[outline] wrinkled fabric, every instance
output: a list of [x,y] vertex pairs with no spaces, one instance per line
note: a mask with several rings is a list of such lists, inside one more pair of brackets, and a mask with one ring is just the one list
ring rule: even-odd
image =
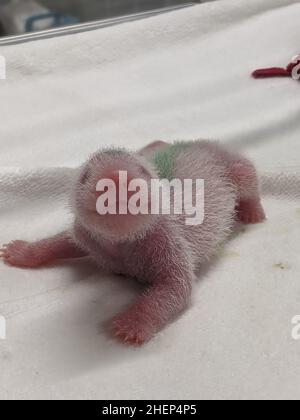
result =
[[205,267],[196,285],[191,308],[142,349],[126,348],[109,337],[103,329],[103,323],[131,302],[141,288],[133,281],[102,273],[88,260],[62,262],[36,270],[20,270],[0,264],[0,314],[7,320],[7,340],[0,340],[0,397],[5,398],[190,399],[300,398],[300,343],[292,338],[292,318],[300,312],[300,260],[299,255],[300,231],[300,105],[299,82],[289,79],[254,80],[249,75],[257,68],[285,65],[299,50],[300,28],[299,24],[300,6],[298,0],[220,0],[138,21],[89,32],[0,48],[7,61],[7,81],[0,81],[0,243],[16,239],[36,240],[59,232],[72,223],[68,200],[77,166],[99,147],[111,145],[136,149],[155,139],[167,140],[203,138],[216,139],[235,147],[254,160],[262,180],[263,200],[268,218],[265,224],[238,229],[215,260]]

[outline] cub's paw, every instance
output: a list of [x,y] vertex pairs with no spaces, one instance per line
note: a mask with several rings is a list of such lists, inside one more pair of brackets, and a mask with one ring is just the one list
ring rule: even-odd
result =
[[9,243],[3,246],[0,250],[0,256],[5,264],[17,267],[28,268],[34,268],[40,266],[43,262],[38,248],[35,249],[29,242],[17,240]]
[[144,320],[142,314],[140,317],[138,313],[133,314],[129,311],[130,312],[125,312],[114,317],[110,322],[110,329],[113,335],[118,339],[125,344],[136,346],[140,346],[142,345],[151,339],[155,332],[154,328],[148,323]]
[[246,202],[240,202],[240,203],[237,208],[237,216],[239,221],[245,224],[252,224],[261,223],[265,221],[266,217],[264,210],[261,203],[259,202],[250,202],[244,201]]

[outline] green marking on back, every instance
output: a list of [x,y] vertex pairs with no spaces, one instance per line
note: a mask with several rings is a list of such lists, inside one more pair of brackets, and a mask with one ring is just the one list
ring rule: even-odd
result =
[[182,142],[177,142],[167,147],[160,151],[157,151],[152,158],[160,179],[167,179],[171,181],[175,176],[175,159],[178,154],[192,144],[192,142],[184,142],[180,141]]
[[161,151],[156,152],[153,157],[153,160],[158,173],[160,179],[172,179],[174,171],[174,158],[172,150],[172,146],[167,148]]

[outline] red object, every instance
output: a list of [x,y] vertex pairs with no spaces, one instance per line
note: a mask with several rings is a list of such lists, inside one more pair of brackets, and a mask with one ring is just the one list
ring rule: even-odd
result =
[[255,70],[251,75],[255,78],[260,78],[281,77],[292,77],[292,73],[294,68],[300,64],[300,54],[292,59],[292,62],[285,68],[272,67],[272,68],[261,69]]

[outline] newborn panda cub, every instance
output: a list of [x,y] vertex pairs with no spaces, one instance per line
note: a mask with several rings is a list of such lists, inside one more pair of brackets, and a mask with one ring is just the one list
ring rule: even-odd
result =
[[[4,262],[12,266],[32,268],[41,266],[59,259],[76,258],[89,256],[103,269],[116,273],[137,278],[146,284],[144,292],[139,296],[134,304],[113,318],[110,324],[112,333],[126,344],[140,345],[149,340],[169,322],[182,312],[188,305],[194,280],[200,265],[209,260],[230,233],[236,220],[245,223],[256,223],[264,221],[265,214],[261,204],[258,181],[254,166],[242,156],[228,150],[217,143],[204,141],[180,142],[171,145],[159,141],[151,144],[137,153],[132,154],[124,150],[109,149],[97,151],[82,167],[72,195],[72,207],[74,215],[74,224],[72,230],[61,233],[53,237],[36,242],[14,241],[3,247],[1,252]],[[128,180],[143,179],[149,186],[152,179],[204,180],[204,220],[202,224],[194,225],[187,225],[185,214],[157,214],[99,214],[96,209],[96,203],[103,192],[98,192],[96,187],[100,179],[114,180],[117,191],[121,187],[119,183],[119,171],[126,171]],[[116,193],[117,209],[120,204]]]

